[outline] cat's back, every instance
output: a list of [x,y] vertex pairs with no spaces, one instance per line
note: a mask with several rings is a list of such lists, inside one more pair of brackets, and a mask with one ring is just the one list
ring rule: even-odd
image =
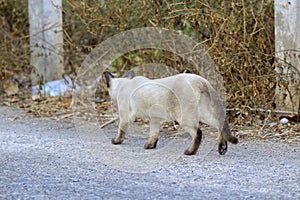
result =
[[198,75],[189,73],[182,73],[178,74],[171,76],[159,79],[155,79],[152,81],[160,82],[158,83],[171,84],[181,83],[188,82],[192,82],[203,81],[207,80]]

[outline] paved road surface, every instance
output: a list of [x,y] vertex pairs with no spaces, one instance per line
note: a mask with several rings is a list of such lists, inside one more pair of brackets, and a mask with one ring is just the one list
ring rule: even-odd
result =
[[281,143],[262,141],[252,141],[242,142],[235,146],[230,145],[229,150],[225,156],[220,156],[215,148],[204,157],[200,155],[180,157],[177,162],[168,167],[146,173],[130,173],[114,169],[101,163],[98,159],[91,155],[76,132],[71,120],[56,121],[52,119],[27,117],[20,109],[0,107],[0,199],[300,199],[300,146],[292,146]]

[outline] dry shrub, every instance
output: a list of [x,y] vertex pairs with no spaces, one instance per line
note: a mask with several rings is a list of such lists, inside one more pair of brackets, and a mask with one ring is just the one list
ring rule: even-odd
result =
[[[209,1],[159,1],[115,1],[111,0],[101,1],[77,1],[65,0],[64,11],[66,39],[66,48],[70,58],[76,57],[78,62],[70,60],[70,68],[77,68],[84,56],[77,56],[88,52],[97,44],[115,34],[138,27],[163,27],[178,30],[192,37],[207,49],[215,62],[224,79],[229,107],[239,107],[243,105],[273,109],[274,105],[275,75],[274,64],[274,26],[273,1],[262,1],[258,0],[246,1],[225,1],[221,0]],[[186,70],[194,72],[182,59],[167,52],[160,52],[158,57],[156,50],[138,50],[118,58],[111,69],[119,72],[134,66],[153,62],[164,63],[169,66],[177,68],[181,72]]]
[[[177,30],[192,37],[207,49],[224,79],[229,107],[239,107],[244,105],[271,109],[275,107],[274,103],[275,71],[273,66],[274,60],[274,18],[272,1],[265,1],[257,0],[247,1],[201,0],[187,1],[163,0],[138,1],[92,0],[88,1],[70,0],[63,0],[64,31],[65,64],[66,73],[76,75],[76,71],[85,57],[95,46],[111,36],[126,30],[141,27],[162,27]],[[0,34],[1,47],[0,62],[1,76],[0,85],[3,89],[4,81],[14,79],[15,74],[29,73],[29,54],[27,0],[2,1],[0,3],[0,22],[3,29]],[[198,73],[181,58],[169,52],[150,50],[139,50],[129,53],[117,59],[111,69],[119,72],[141,64],[150,63],[162,63],[175,68],[182,72],[187,70]]]
[[[256,134],[253,130],[264,132],[271,116],[271,112],[263,113],[255,108],[276,109],[275,100],[276,75],[274,69],[276,65],[274,41],[274,6],[273,0],[228,0],[189,0],[185,1],[173,0],[142,0],[138,1],[128,0],[63,0],[64,51],[65,69],[66,73],[76,78],[76,73],[82,62],[92,49],[106,39],[121,32],[135,28],[148,27],[160,27],[175,30],[191,37],[205,47],[214,61],[223,78],[227,93],[228,108],[243,108],[231,112],[231,123],[244,126],[233,126],[234,131],[240,130],[247,125],[251,126],[251,134]],[[27,0],[0,0],[0,102],[5,96],[3,90],[12,93],[30,88],[29,39],[29,29],[27,7]],[[172,67],[180,72],[200,72],[182,58],[169,52],[150,49],[144,49],[130,52],[116,59],[110,69],[121,74],[131,68],[149,63],[156,63]],[[50,116],[62,113],[64,118],[70,116],[69,99],[65,100],[54,98],[39,103],[20,101],[20,95],[12,95],[4,99],[13,102],[38,116]],[[299,125],[289,129],[289,125],[274,126],[271,132],[287,133],[299,132]],[[105,107],[103,103],[97,105],[105,113]],[[142,71],[143,75],[152,76],[146,72]],[[289,134],[283,134],[285,139]],[[102,97],[106,94],[101,92]]]
[[31,69],[29,62],[30,62],[29,58],[29,28],[27,8],[27,0],[12,0],[8,1],[4,0],[0,0],[0,24],[1,28],[0,35],[0,94],[4,92],[9,86],[13,86],[16,88],[15,92],[19,92],[18,87],[22,88],[30,86],[30,79],[29,74]]

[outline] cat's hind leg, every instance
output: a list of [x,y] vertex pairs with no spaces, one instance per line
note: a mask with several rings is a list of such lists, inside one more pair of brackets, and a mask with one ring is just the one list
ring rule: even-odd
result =
[[219,138],[218,151],[220,155],[222,155],[226,154],[228,146],[227,142],[224,138],[222,134],[220,134]]
[[187,149],[185,150],[184,154],[187,155],[192,155],[196,154],[197,151],[200,145],[202,138],[202,130],[201,132],[200,128],[188,128],[190,129],[185,129],[189,132],[193,139],[192,141],[192,145]]
[[223,127],[219,137],[218,151],[220,155],[224,155],[227,151],[228,146],[227,141],[232,142],[230,143],[236,144],[238,143],[238,139],[233,135],[230,129],[229,124],[227,119],[225,119]]
[[156,148],[156,147],[158,140],[158,135],[160,127],[160,119],[158,118],[152,117],[150,120],[150,135],[147,143],[145,143],[144,148],[145,149],[151,149]]

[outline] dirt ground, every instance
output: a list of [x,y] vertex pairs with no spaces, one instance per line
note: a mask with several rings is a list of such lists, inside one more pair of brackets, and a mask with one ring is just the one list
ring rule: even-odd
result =
[[[112,124],[104,129],[104,137],[100,140],[102,132],[98,133],[88,127],[80,129],[71,119],[63,119],[59,120],[49,117],[36,118],[29,115],[20,109],[8,107],[0,107],[0,199],[230,199],[300,199],[300,145],[296,144],[292,145],[272,140],[242,140],[236,145],[230,145],[227,154],[223,156],[218,155],[215,137],[209,135],[207,131],[198,153],[194,156],[183,156],[184,146],[189,142],[187,138],[182,136],[177,139],[162,136],[158,144],[158,149],[144,152],[142,146],[146,138],[147,127],[134,127],[123,145],[115,146],[111,145],[110,140],[116,132],[116,125]],[[177,142],[173,147],[173,139]],[[140,134],[134,135],[140,129]]]

